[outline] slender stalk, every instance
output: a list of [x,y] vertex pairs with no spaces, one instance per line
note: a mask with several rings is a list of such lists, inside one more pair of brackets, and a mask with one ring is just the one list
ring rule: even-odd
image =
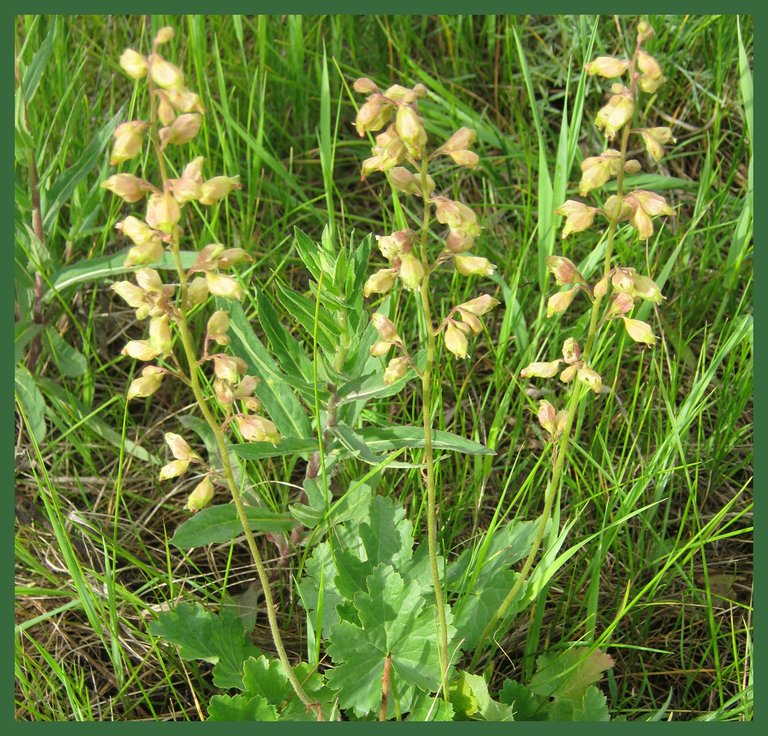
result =
[[424,274],[420,288],[420,302],[426,330],[426,361],[422,376],[422,407],[425,448],[427,504],[428,548],[440,629],[440,640],[439,647],[443,690],[447,697],[448,646],[448,631],[445,607],[437,558],[436,525],[436,496],[434,455],[432,443],[432,384],[436,352],[436,337],[433,320],[429,289],[430,267],[427,249],[427,242],[431,212],[430,195],[427,176],[428,166],[426,147],[422,147],[420,172],[424,212],[419,241],[419,256],[424,270]]
[[[553,445],[553,465],[552,474],[545,495],[544,506],[540,522],[530,551],[515,583],[484,629],[471,661],[469,669],[474,669],[478,664],[484,645],[517,597],[527,580],[541,546],[557,493],[560,487],[573,423],[581,396],[580,385],[576,383],[570,395],[566,416],[559,442]],[[598,332],[598,322],[602,298],[599,294],[593,297],[589,327],[585,346],[582,352],[582,358],[587,364]],[[620,153],[620,164],[617,177],[618,214],[623,195],[624,169],[629,135],[632,125],[630,119],[622,129]],[[610,271],[618,219],[610,219],[607,234],[602,277],[607,277]],[[632,57],[630,68],[630,90],[634,101],[636,96],[635,70],[639,43]]]
[[[318,720],[322,720],[321,706],[307,694],[292,668],[278,627],[275,604],[268,575],[251,529],[245,505],[235,479],[229,456],[225,434],[212,412],[200,384],[198,374],[198,364],[193,337],[189,328],[188,313],[188,279],[180,257],[178,229],[173,234],[169,248],[173,256],[180,285],[180,302],[176,317],[179,335],[188,366],[189,383],[203,417],[213,433],[220,456],[227,486],[231,495],[262,587],[270,630],[277,653],[289,681],[297,696],[306,707],[315,711]],[[162,181],[163,191],[167,191],[167,171],[157,132],[157,113],[154,84],[149,73],[149,92],[151,103],[150,133]]]

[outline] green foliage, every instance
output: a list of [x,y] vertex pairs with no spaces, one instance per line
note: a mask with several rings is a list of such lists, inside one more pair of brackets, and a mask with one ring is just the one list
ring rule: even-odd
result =
[[197,603],[185,603],[179,603],[173,611],[161,613],[150,626],[152,634],[178,646],[180,655],[187,660],[201,659],[213,664],[213,683],[222,688],[243,688],[243,664],[248,657],[261,655],[259,649],[246,640],[242,619],[233,611],[224,606],[217,615]]

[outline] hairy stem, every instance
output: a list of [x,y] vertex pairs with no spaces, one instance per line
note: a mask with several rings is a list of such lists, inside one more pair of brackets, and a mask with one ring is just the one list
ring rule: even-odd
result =
[[[180,284],[180,302],[176,320],[182,345],[188,366],[189,383],[203,417],[213,433],[220,456],[227,486],[231,495],[262,587],[270,630],[277,653],[291,686],[302,703],[316,712],[318,720],[322,720],[321,707],[306,692],[293,671],[278,626],[275,604],[267,572],[259,551],[248,519],[245,505],[235,479],[229,456],[225,434],[212,412],[199,382],[197,357],[188,319],[188,278],[181,261],[177,228],[172,238],[170,246]],[[154,85],[149,74],[149,91],[151,103],[151,136],[162,180],[163,191],[167,191],[167,172],[157,133],[157,114]]]
[[427,177],[428,167],[426,148],[422,147],[420,165],[422,196],[424,203],[424,212],[419,241],[419,254],[424,270],[424,275],[420,288],[420,302],[426,330],[426,361],[422,376],[422,407],[425,448],[427,504],[428,550],[436,600],[440,630],[439,650],[444,693],[447,697],[448,646],[448,629],[439,568],[438,568],[436,535],[437,531],[435,474],[434,455],[432,443],[432,384],[436,352],[436,337],[433,321],[429,287],[430,275],[430,266],[427,249],[427,240],[431,213],[430,194]]
[[[470,671],[476,667],[482,654],[484,645],[519,594],[526,583],[543,540],[557,493],[560,487],[572,428],[581,395],[580,387],[577,381],[570,396],[562,432],[557,443],[553,447],[553,469],[545,495],[544,504],[540,522],[530,551],[515,583],[484,629],[470,664]],[[585,346],[582,352],[582,358],[587,364],[592,352],[598,331],[598,320],[603,296],[596,295],[592,304],[589,327]],[[617,195],[619,204],[616,211],[620,211],[623,194],[624,172],[629,135],[632,121],[630,119],[622,129],[620,153],[620,164],[617,176]],[[617,219],[610,219],[607,233],[602,277],[606,278],[610,270],[614,243],[618,223]],[[630,87],[633,99],[636,99],[635,73],[638,45],[633,56],[630,68]]]

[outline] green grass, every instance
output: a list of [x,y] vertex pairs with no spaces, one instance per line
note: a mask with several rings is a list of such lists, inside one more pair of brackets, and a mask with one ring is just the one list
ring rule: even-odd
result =
[[[197,247],[214,239],[247,249],[255,258],[245,312],[253,315],[257,290],[274,302],[277,281],[303,292],[308,279],[291,244],[295,226],[319,240],[326,223],[340,242],[393,227],[399,215],[374,178],[362,184],[358,171],[369,144],[355,135],[351,81],[365,74],[381,84],[423,82],[431,94],[422,106],[433,141],[465,124],[478,130],[479,171],[440,180],[448,196],[459,196],[476,209],[485,228],[477,251],[498,265],[498,279],[483,286],[503,301],[465,363],[443,355],[433,391],[439,407],[433,425],[482,442],[497,452],[491,459],[455,455],[437,464],[441,544],[449,557],[482,539],[492,520],[535,518],[542,506],[547,464],[535,416],[537,397],[516,377],[527,362],[552,356],[573,328],[572,320],[543,317],[549,285],[542,258],[556,251],[580,264],[587,279],[600,267],[602,250],[591,231],[560,242],[554,208],[575,192],[579,162],[603,147],[592,120],[602,100],[596,81],[579,73],[590,54],[625,53],[633,39],[630,18],[464,16],[58,17],[17,17],[16,52],[26,70],[29,138],[17,137],[15,283],[19,321],[33,314],[35,273],[47,287],[67,268],[120,250],[113,226],[124,208],[98,185],[108,171],[106,150],[96,143],[144,102],[116,64],[123,47],[147,48],[152,30],[169,23],[178,30],[171,51],[207,105],[205,123],[189,154],[206,156],[206,170],[241,176],[243,188],[217,210],[199,208],[190,238]],[[642,248],[628,232],[618,233],[615,258],[653,274],[668,300],[645,316],[663,338],[652,352],[639,350],[618,332],[597,345],[611,393],[581,407],[557,514],[572,525],[565,546],[581,545],[547,584],[537,605],[512,624],[500,647],[487,653],[494,684],[533,670],[537,654],[572,641],[599,642],[617,662],[604,687],[614,717],[746,721],[752,718],[752,290],[751,18],[730,16],[651,16],[657,35],[650,48],[663,64],[667,81],[642,112],[657,125],[671,124],[679,141],[655,172],[672,186],[664,193],[680,213]],[[212,691],[208,666],[185,662],[148,633],[149,611],[190,596],[217,606],[245,588],[254,577],[245,549],[227,544],[182,555],[167,541],[184,516],[185,483],[161,486],[155,479],[165,431],[178,431],[179,419],[192,413],[191,396],[170,384],[149,402],[124,401],[134,365],[118,354],[127,337],[141,335],[132,314],[106,288],[111,279],[88,280],[43,298],[43,318],[83,360],[51,338],[29,359],[35,341],[17,342],[17,361],[28,365],[26,401],[18,403],[16,454],[16,717],[23,720],[198,719]],[[300,462],[280,459],[246,467],[263,498],[280,510],[294,500]],[[307,657],[303,617],[289,573],[281,569],[277,586],[290,654]],[[397,396],[369,406],[362,420],[420,424],[419,392],[409,386]],[[404,502],[411,519],[424,521],[418,473],[393,469],[379,490]],[[477,282],[441,272],[434,280],[436,313],[476,295]],[[27,154],[38,170],[46,241],[33,238]],[[392,307],[403,333],[415,334],[408,294],[401,292]],[[352,464],[341,469],[341,485],[367,470]],[[258,643],[270,651],[268,630],[258,622]],[[552,382],[538,385],[544,393],[562,391]],[[268,564],[278,552],[264,540]]]

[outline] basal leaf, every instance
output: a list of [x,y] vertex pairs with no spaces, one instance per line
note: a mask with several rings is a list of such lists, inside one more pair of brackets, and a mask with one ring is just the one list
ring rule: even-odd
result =
[[464,671],[460,671],[450,688],[450,699],[458,720],[464,719],[490,721],[512,721],[512,707],[493,700],[490,696],[484,677]]
[[270,722],[278,720],[277,711],[274,705],[270,704],[266,699],[259,695],[250,696],[238,694],[233,696],[229,695],[214,695],[211,699],[208,710],[209,710],[209,721],[226,722],[246,721],[253,722]]
[[[440,685],[440,668],[434,614],[430,607],[425,607],[425,600],[418,585],[414,582],[407,583],[390,565],[380,564],[367,579],[367,589],[354,595],[354,603],[361,625],[344,620],[333,626],[327,650],[334,663],[334,668],[328,674],[329,685],[338,691],[340,706],[353,709],[359,716],[373,711],[380,705],[382,676],[387,656],[391,659],[390,673],[401,696],[401,706],[405,711],[409,707],[402,696],[407,685],[426,692],[435,692]],[[394,716],[394,705],[391,698],[388,706]],[[454,630],[449,626],[449,637],[453,636]]]
[[542,700],[528,688],[513,680],[505,680],[499,695],[499,701],[512,707],[514,721],[536,721],[547,720],[547,715],[542,706]]
[[610,715],[608,710],[606,696],[595,686],[590,686],[586,691],[579,706],[574,707],[572,718],[573,721],[610,721]]
[[603,672],[614,665],[611,657],[599,650],[590,652],[589,649],[576,647],[563,652],[542,654],[537,660],[537,671],[530,683],[530,689],[535,693],[550,699],[581,702],[588,687],[600,680]]
[[214,664],[213,675],[214,684],[219,687],[243,689],[242,671],[245,660],[249,657],[258,657],[262,652],[246,639],[242,621],[235,612],[225,608],[217,615],[196,603],[180,603],[173,611],[163,612],[150,625],[151,633],[178,646],[180,657],[189,660],[200,659]]
[[[262,657],[250,658],[244,663],[243,682],[245,694],[260,697],[277,708],[281,720],[302,721],[316,721],[316,714],[307,708],[297,697],[279,660]],[[306,693],[320,703],[325,719],[329,717],[334,706],[335,696],[327,686],[324,676],[312,670],[307,663],[301,663],[293,668]]]
[[[171,541],[176,546],[182,548],[196,547],[214,543],[228,542],[243,532],[234,504],[224,504],[205,508],[196,513],[178,527]],[[246,510],[251,529],[260,532],[288,532],[296,525],[295,519],[288,513],[276,513],[264,508],[257,508],[249,506]]]

